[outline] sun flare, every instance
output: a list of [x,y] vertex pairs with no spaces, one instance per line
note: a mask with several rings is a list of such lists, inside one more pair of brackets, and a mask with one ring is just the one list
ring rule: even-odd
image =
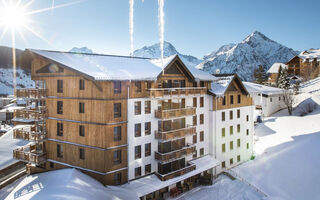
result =
[[7,4],[0,8],[0,23],[1,25],[6,27],[7,28],[15,28],[13,29],[19,28],[26,25],[27,19],[26,13],[23,7],[19,6],[19,4],[12,5],[14,4],[9,5]]

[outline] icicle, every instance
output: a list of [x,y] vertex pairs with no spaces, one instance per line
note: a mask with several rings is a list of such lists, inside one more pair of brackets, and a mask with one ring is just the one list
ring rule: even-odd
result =
[[130,41],[130,56],[133,56],[134,47],[133,42],[134,26],[133,17],[134,19],[134,0],[129,0],[129,6],[130,4],[129,13],[129,25]]

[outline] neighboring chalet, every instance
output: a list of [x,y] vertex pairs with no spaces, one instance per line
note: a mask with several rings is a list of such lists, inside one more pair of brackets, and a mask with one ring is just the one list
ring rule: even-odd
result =
[[274,63],[267,72],[269,74],[268,83],[272,85],[275,85],[277,81],[278,77],[279,69],[281,65],[282,70],[283,69],[288,69],[288,66],[286,64],[282,63]]
[[[34,124],[29,131],[15,129],[15,138],[24,138],[33,141],[32,145],[14,150],[14,157],[27,162],[29,172],[34,173],[70,167],[78,169],[107,185],[126,184],[122,187],[135,191],[139,197],[148,199],[173,195],[192,188],[194,182],[206,183],[212,181],[212,174],[222,171],[220,166],[228,168],[251,158],[253,142],[252,99],[237,76],[233,76],[227,85],[222,84],[224,91],[211,87],[221,84],[212,82],[218,79],[209,74],[187,66],[175,55],[162,59],[154,59],[133,57],[37,50],[27,50],[22,54],[31,60],[32,79],[36,81],[36,89],[20,89],[16,91],[17,97],[29,99],[26,109],[15,112],[15,120],[17,124],[26,121]],[[220,134],[224,126],[226,135],[220,140],[214,137]],[[223,153],[220,141],[227,143]],[[224,94],[229,103],[221,104]]]

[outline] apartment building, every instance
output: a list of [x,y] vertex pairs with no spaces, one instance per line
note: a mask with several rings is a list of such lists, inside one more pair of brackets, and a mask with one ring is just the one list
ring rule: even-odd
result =
[[[14,151],[14,157],[29,163],[28,168],[30,173],[34,173],[70,167],[78,169],[107,185],[114,185],[125,184],[121,187],[133,190],[142,198],[151,198],[162,197],[177,187],[191,189],[192,183],[207,178],[211,179],[221,164],[218,158],[225,162],[227,158],[213,150],[212,146],[219,146],[213,138],[221,128],[214,113],[223,112],[222,109],[234,109],[234,135],[238,133],[236,128],[241,124],[241,138],[246,129],[250,129],[249,135],[253,136],[252,130],[245,116],[251,114],[249,107],[250,99],[239,78],[235,75],[230,84],[239,89],[237,94],[241,94],[241,104],[233,105],[216,109],[218,98],[216,91],[212,86],[217,86],[219,82],[213,83],[217,78],[205,72],[186,66],[178,56],[172,56],[162,59],[154,59],[133,57],[37,50],[26,50],[23,55],[29,59],[32,66],[32,79],[36,81],[37,89],[23,89],[15,91],[17,96],[26,98],[30,104],[25,111],[15,113],[15,121],[20,122],[27,121],[35,124],[31,130],[17,129],[15,137],[31,139],[35,142],[33,146],[18,149]],[[241,148],[236,149],[237,141],[235,137],[235,151],[244,149],[248,139],[241,139]],[[248,159],[249,150],[241,155],[241,162]],[[230,86],[226,91],[226,95],[237,92]],[[241,109],[241,120],[236,120],[237,109]],[[231,167],[240,162],[235,160],[234,164],[225,166]],[[252,150],[251,142],[248,149]],[[238,159],[238,153],[233,159]],[[41,139],[36,138],[41,135]]]

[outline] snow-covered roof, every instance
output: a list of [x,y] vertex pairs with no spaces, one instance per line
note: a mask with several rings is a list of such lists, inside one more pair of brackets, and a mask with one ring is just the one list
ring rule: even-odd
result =
[[33,199],[38,200],[42,199],[51,200],[56,199],[75,200],[73,199],[82,200],[92,199],[99,200],[103,200],[107,199],[114,200],[129,199],[138,200],[139,198],[133,195],[135,193],[128,193],[116,191],[111,190],[105,187],[100,183],[94,179],[83,173],[75,169],[68,168],[68,169],[55,170],[48,172],[30,175],[21,180],[13,190],[7,197],[6,200],[26,200]]
[[233,73],[232,75],[230,74],[231,75],[221,76],[217,76],[216,74],[216,80],[214,80],[211,84],[211,92],[218,96],[223,96],[230,83],[231,83],[234,77]]
[[311,62],[314,60],[312,59],[317,59],[318,62],[320,59],[320,49],[311,49],[309,50],[301,52],[298,56],[300,56],[298,57],[304,60],[305,63],[306,59],[309,59],[309,62]]
[[192,163],[196,165],[196,169],[185,174],[166,181],[161,181],[157,176],[153,174],[136,180],[132,181],[129,183],[122,186],[120,186],[130,191],[135,191],[139,197],[141,197],[168,186],[176,183],[193,176],[211,168],[218,166],[221,163],[215,159],[211,156],[210,155],[206,155],[206,156],[190,161]]
[[[120,56],[97,54],[80,53],[66,52],[39,50],[30,49],[29,51],[59,63],[68,68],[70,68],[90,77],[95,80],[156,80],[158,75],[161,73],[162,69],[169,65],[178,55],[174,55],[164,58],[163,60],[159,58],[146,58],[138,57]],[[211,80],[215,77],[205,72],[203,72],[191,67],[187,67],[192,74],[196,79],[203,80]]]
[[287,69],[288,67],[286,64],[282,63],[274,63],[267,72],[268,73],[278,73],[280,66],[284,69],[284,68]]
[[243,82],[243,83],[247,90],[250,94],[256,94],[260,93],[262,94],[269,95],[282,94],[283,90],[279,88],[267,86],[250,82]]

